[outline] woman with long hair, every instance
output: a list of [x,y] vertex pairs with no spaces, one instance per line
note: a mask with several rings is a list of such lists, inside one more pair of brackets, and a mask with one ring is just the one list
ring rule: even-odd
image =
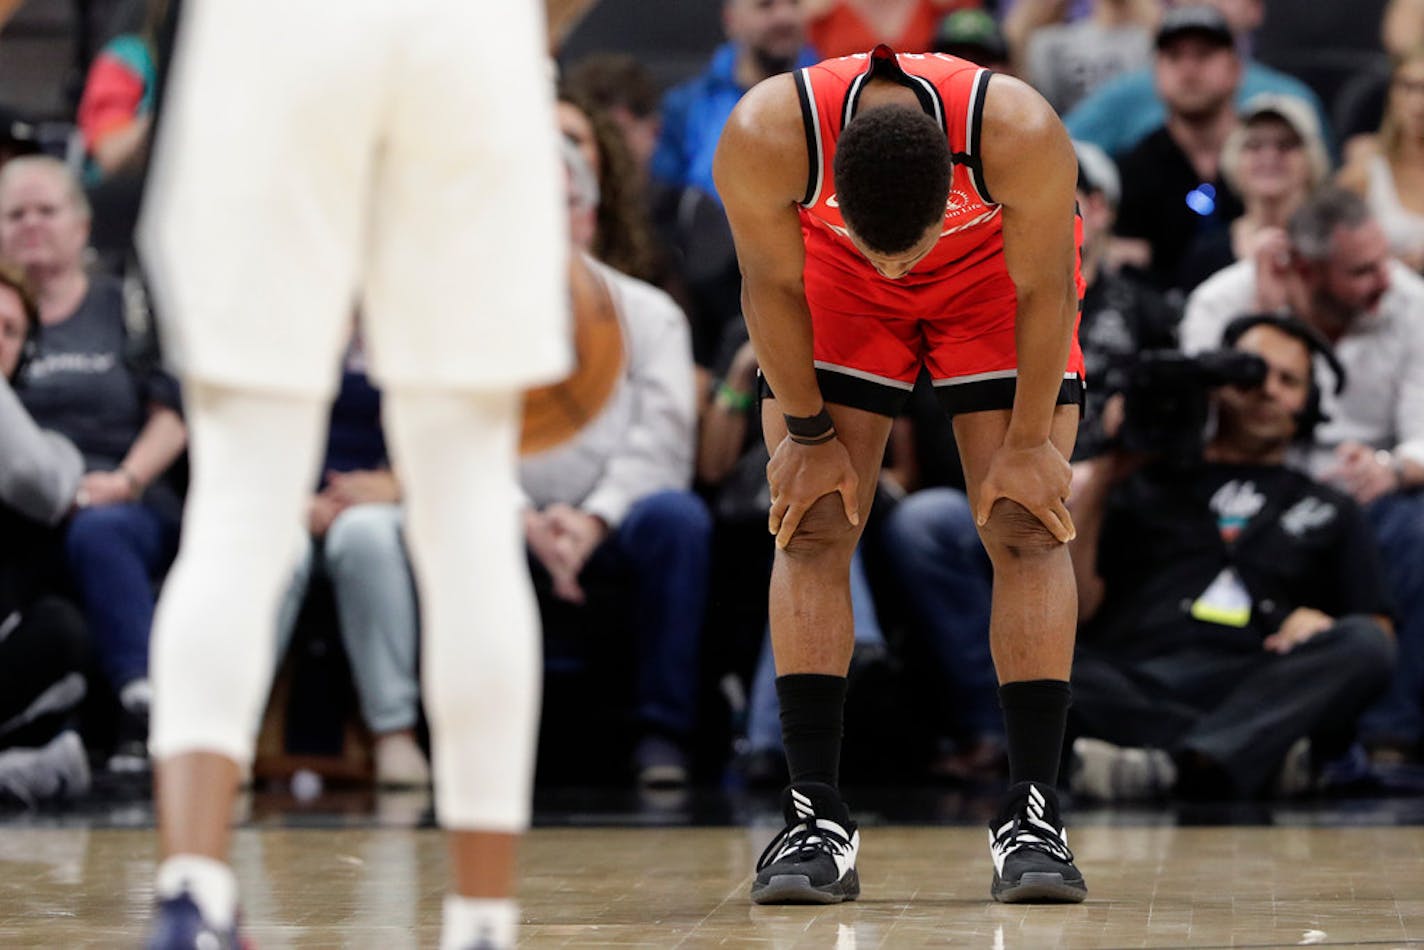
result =
[[566,89],[560,91],[557,107],[558,124],[563,135],[578,148],[597,178],[599,195],[595,234],[591,251],[598,259],[625,274],[659,285],[665,270],[659,262],[659,249],[654,240],[639,175],[621,131],[612,118],[575,92]]
[[1416,271],[1424,270],[1424,47],[1420,47],[1398,60],[1392,75],[1384,118],[1377,135],[1357,137],[1347,148],[1347,163],[1337,182],[1365,198],[1388,237],[1392,253]]

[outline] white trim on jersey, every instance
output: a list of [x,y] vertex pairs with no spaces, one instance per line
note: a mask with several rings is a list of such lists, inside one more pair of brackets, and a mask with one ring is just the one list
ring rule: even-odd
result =
[[818,204],[824,187],[824,144],[819,119],[819,109],[808,68],[803,68],[796,71],[796,81],[801,85],[803,94],[810,111],[809,119],[814,135],[816,154],[808,157],[812,162],[815,186],[810,199],[803,207],[812,208]]

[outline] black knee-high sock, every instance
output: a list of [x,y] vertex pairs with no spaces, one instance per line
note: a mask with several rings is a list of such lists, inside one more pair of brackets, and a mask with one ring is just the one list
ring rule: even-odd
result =
[[1007,683],[999,687],[999,696],[1004,715],[1011,784],[1027,781],[1039,782],[1054,785],[1057,781],[1068,709],[1072,700],[1069,682],[1054,680],[1033,680]]
[[837,786],[843,727],[843,714],[847,680],[843,677],[815,674],[788,674],[776,679],[783,739],[791,782],[817,782]]

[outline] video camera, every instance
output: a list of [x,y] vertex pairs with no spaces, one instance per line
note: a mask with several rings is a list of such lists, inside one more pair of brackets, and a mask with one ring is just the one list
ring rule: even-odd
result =
[[1229,385],[1252,389],[1263,384],[1269,367],[1260,356],[1239,350],[1222,349],[1189,356],[1175,350],[1151,350],[1142,352],[1128,371],[1124,397],[1124,419],[1119,442],[1126,451],[1152,455],[1167,463],[1190,464],[1200,460],[1205,446],[1210,407],[1209,391]]

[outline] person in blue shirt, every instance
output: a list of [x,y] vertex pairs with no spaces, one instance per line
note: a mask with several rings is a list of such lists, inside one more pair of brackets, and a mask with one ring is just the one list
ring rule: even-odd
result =
[[[1152,68],[1148,67],[1119,76],[1100,87],[1080,102],[1063,118],[1072,138],[1092,143],[1115,157],[1122,157],[1149,134],[1166,123],[1166,109],[1156,90]],[[1292,76],[1264,65],[1249,56],[1249,33],[1260,25],[1264,10],[1259,2],[1233,2],[1229,0],[1208,0],[1206,5],[1216,7],[1228,20],[1237,38],[1242,57],[1243,71],[1236,93],[1236,103],[1239,108],[1256,95],[1267,92],[1294,96],[1307,102],[1315,111],[1321,128],[1327,132],[1327,149],[1333,154],[1335,146],[1329,135],[1330,121],[1319,98],[1309,86]]]
[[669,91],[662,102],[663,125],[651,165],[652,177],[661,184],[678,191],[693,187],[715,197],[712,169],[713,156],[724,124],[739,99],[755,84],[771,76],[816,63],[819,57],[805,43],[805,24],[798,0],[724,0],[723,19],[728,41],[716,50],[706,71]]

